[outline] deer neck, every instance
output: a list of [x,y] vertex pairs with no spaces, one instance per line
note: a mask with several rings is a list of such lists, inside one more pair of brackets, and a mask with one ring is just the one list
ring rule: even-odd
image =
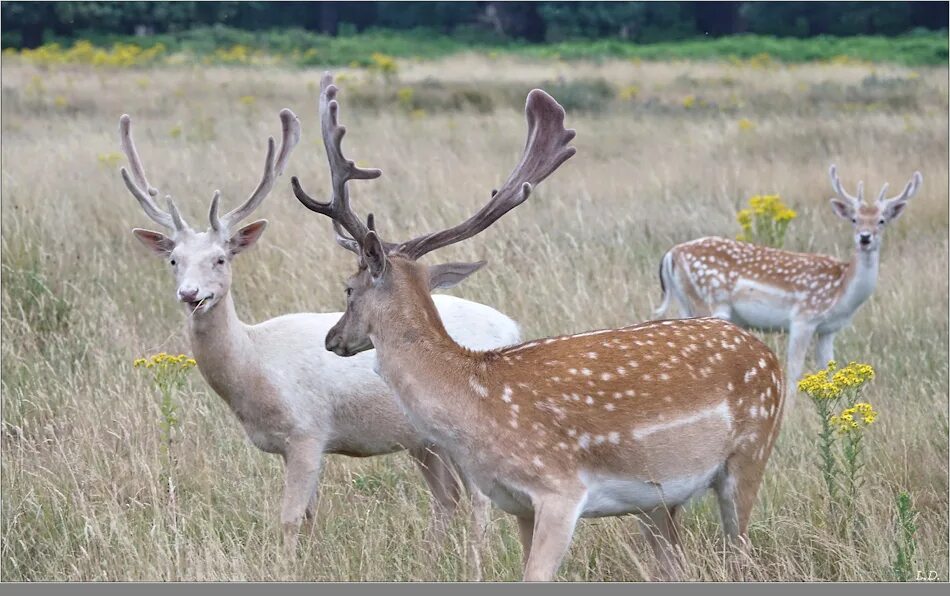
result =
[[231,295],[229,291],[223,298],[208,311],[188,317],[188,331],[195,359],[202,374],[214,390],[226,401],[233,406],[248,383],[247,377],[257,369],[257,359],[245,325],[238,318]]
[[376,322],[370,335],[377,352],[377,372],[396,394],[411,422],[430,438],[442,440],[459,440],[459,422],[471,419],[475,405],[471,398],[472,388],[468,383],[479,366],[478,353],[474,353],[457,344],[446,331],[427,287],[396,297],[394,308]]
[[847,282],[840,300],[841,310],[849,312],[854,312],[868,299],[875,289],[879,272],[879,261],[880,249],[865,251],[857,248],[855,254],[847,267]]

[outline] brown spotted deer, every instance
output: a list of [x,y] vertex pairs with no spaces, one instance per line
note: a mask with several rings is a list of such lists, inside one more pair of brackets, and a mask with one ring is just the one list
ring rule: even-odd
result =
[[[284,134],[275,158],[275,141],[269,138],[264,174],[257,188],[243,205],[228,213],[218,216],[219,192],[213,194],[207,231],[192,230],[167,196],[167,211],[158,207],[152,197],[159,192],[149,184],[131,136],[131,122],[127,114],[120,119],[121,144],[132,171],[121,170],[126,186],[152,220],[171,231],[170,235],[139,229],[132,230],[137,238],[168,263],[176,281],[177,295],[187,314],[187,330],[199,370],[213,390],[229,404],[254,445],[265,452],[280,454],[286,463],[281,517],[286,552],[293,555],[302,518],[313,518],[323,453],[360,457],[380,455],[406,449],[418,465],[434,497],[430,537],[440,539],[462,491],[449,455],[414,430],[384,382],[374,373],[374,352],[355,359],[343,359],[322,349],[323,338],[342,313],[299,313],[277,317],[252,326],[238,319],[230,290],[233,258],[257,242],[267,222],[263,219],[238,228],[238,223],[254,211],[272,189],[301,133],[296,116],[286,109],[280,113]],[[510,318],[487,306],[446,295],[433,297],[451,335],[462,344],[477,350],[520,342],[519,328]],[[488,500],[472,489],[474,526],[468,554],[470,577],[480,577],[478,549],[488,518]],[[340,134],[335,138],[325,137],[328,153],[341,159]]]
[[834,358],[833,344],[836,333],[849,324],[857,311],[871,295],[877,282],[881,241],[885,227],[900,216],[922,182],[922,175],[916,171],[899,196],[886,198],[886,183],[873,206],[864,202],[863,183],[859,183],[857,196],[849,195],[842,186],[833,164],[830,169],[831,184],[838,197],[830,199],[834,213],[854,225],[855,254],[850,261],[842,261],[826,255],[792,252],[719,237],[707,237],[676,245],[665,254],[660,265],[660,281],[664,292],[663,301],[655,316],[663,316],[675,301],[686,316],[716,316],[744,327],[761,330],[786,330],[789,335],[787,353],[787,378],[792,388],[801,376],[807,351],[813,336],[817,335],[816,356],[821,367]]
[[473,352],[451,339],[429,294],[432,287],[457,282],[479,269],[485,262],[427,265],[417,260],[428,253],[476,235],[528,198],[532,189],[575,153],[568,145],[575,133],[563,127],[564,111],[554,99],[537,88],[526,97],[528,136],[521,161],[483,208],[458,226],[398,243],[386,242],[354,213],[344,194],[333,193],[329,202],[316,201],[292,178],[294,193],[308,209],[332,218],[343,244],[359,254],[359,270],[348,280],[346,313],[326,336],[326,349],[350,358],[375,345],[380,374],[394,391],[415,426],[430,439],[446,448],[464,471],[499,508],[518,517],[527,580],[552,580],[569,546],[578,518],[641,513],[646,533],[667,575],[676,574],[677,513],[690,498],[711,488],[717,493],[724,531],[733,540],[744,536],[763,472],[778,432],[784,396],[782,368],[772,352],[751,334],[723,320],[712,318],[656,322],[537,340],[506,348]]

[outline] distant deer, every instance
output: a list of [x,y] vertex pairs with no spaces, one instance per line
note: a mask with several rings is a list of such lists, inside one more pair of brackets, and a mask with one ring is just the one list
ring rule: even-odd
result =
[[883,187],[874,205],[864,204],[863,183],[859,183],[856,197],[844,192],[835,167],[830,168],[831,184],[838,197],[830,200],[834,213],[853,224],[856,250],[849,262],[818,254],[792,252],[719,237],[706,237],[674,246],[662,258],[659,275],[664,294],[662,303],[655,316],[664,316],[674,298],[686,316],[717,316],[744,327],[762,330],[784,330],[788,332],[787,377],[792,388],[801,376],[807,351],[813,336],[817,333],[816,356],[821,367],[834,358],[833,344],[836,333],[850,324],[854,315],[871,295],[877,283],[881,241],[884,228],[902,214],[910,198],[919,190],[923,177],[916,171],[900,195],[886,199],[887,183]]
[[[135,228],[133,234],[171,267],[177,286],[177,297],[184,306],[193,353],[203,377],[234,411],[254,445],[266,452],[280,454],[285,462],[285,482],[281,515],[285,548],[290,555],[295,551],[299,526],[305,515],[311,519],[316,502],[318,478],[324,453],[361,457],[392,453],[406,448],[418,465],[434,497],[433,528],[441,529],[455,509],[461,491],[448,456],[411,426],[387,387],[374,371],[375,356],[371,352],[358,359],[342,359],[322,350],[323,338],[342,313],[304,313],[281,316],[256,325],[245,325],[237,316],[230,291],[232,258],[256,243],[268,222],[259,220],[238,229],[237,224],[253,212],[273,188],[301,134],[296,116],[286,108],[280,114],[283,129],[282,142],[275,158],[274,138],[269,139],[263,177],[256,189],[242,206],[219,217],[219,192],[215,191],[210,208],[210,229],[198,232],[187,225],[169,196],[166,211],[159,208],[151,198],[159,193],[148,182],[131,137],[129,115],[120,119],[121,144],[132,171],[120,170],[126,186],[152,220],[172,231],[171,235]],[[508,345],[521,341],[518,326],[510,318],[487,306],[444,295],[433,297],[453,337],[471,349]],[[475,540],[471,541],[470,570],[476,577],[480,574],[477,550],[487,522],[488,499],[476,491],[472,491]],[[337,165],[347,164],[339,148],[344,129],[338,128],[333,138],[323,133],[328,155]],[[379,176],[378,171],[353,170],[353,174],[368,178]],[[334,187],[344,184],[335,177]]]
[[575,133],[563,127],[564,110],[552,97],[535,88],[526,99],[527,141],[520,163],[482,209],[458,226],[396,244],[382,241],[371,225],[362,223],[342,193],[336,191],[328,203],[316,201],[292,178],[294,193],[307,208],[331,218],[359,257],[359,270],[347,281],[347,312],[326,336],[326,349],[349,358],[375,345],[380,372],[416,425],[451,454],[452,459],[499,508],[518,517],[527,580],[552,580],[569,546],[578,518],[640,513],[643,517],[646,533],[668,577],[676,575],[677,513],[689,498],[711,487],[717,492],[724,531],[732,540],[744,537],[762,475],[779,428],[784,390],[780,364],[768,347],[746,331],[716,318],[656,322],[531,341],[517,346],[485,351],[466,350],[449,336],[429,294],[431,288],[466,278],[485,263],[425,265],[417,260],[425,254],[476,235],[526,199],[533,188],[575,153],[568,145]]

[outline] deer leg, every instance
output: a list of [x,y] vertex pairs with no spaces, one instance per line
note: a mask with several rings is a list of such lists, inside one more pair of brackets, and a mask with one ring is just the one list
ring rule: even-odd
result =
[[788,402],[789,408],[793,405],[798,383],[803,371],[805,358],[815,330],[815,326],[801,323],[797,324],[793,323],[790,327],[787,351],[787,359],[786,374]]
[[474,484],[469,477],[460,471],[460,475],[470,500],[471,512],[471,538],[468,545],[468,580],[473,581],[482,581],[482,570],[481,557],[490,516],[491,502],[485,494]]
[[432,495],[430,520],[426,532],[426,541],[432,541],[436,547],[432,552],[436,551],[441,547],[446,535],[449,522],[455,513],[460,499],[461,487],[459,482],[451,467],[449,456],[435,446],[430,445],[411,449],[410,454],[419,468],[429,488]]
[[309,440],[291,441],[284,455],[285,463],[284,488],[281,516],[284,550],[286,556],[291,557],[295,556],[299,529],[307,511],[309,503],[316,498],[318,481],[322,460],[322,446],[317,441]]
[[534,507],[534,525],[531,549],[525,566],[524,581],[552,581],[570,545],[580,511],[581,499],[573,499],[565,495],[551,495],[537,501]]
[[765,457],[757,457],[757,453],[733,453],[713,484],[719,506],[723,530],[731,549],[731,570],[735,578],[741,579],[741,571],[736,555],[745,555],[751,547],[747,534],[749,520],[763,474]]
[[517,517],[519,532],[519,538],[522,546],[523,572],[526,568],[532,547],[532,543],[534,528],[534,516],[529,517]]
[[679,509],[678,505],[669,507],[659,507],[645,514],[640,517],[641,528],[649,543],[659,564],[660,570],[659,577],[660,581],[678,581],[682,572],[682,563],[676,519]]
[[816,352],[817,366],[826,367],[828,362],[834,359],[834,345],[835,333],[830,333],[820,334],[817,335],[816,346]]

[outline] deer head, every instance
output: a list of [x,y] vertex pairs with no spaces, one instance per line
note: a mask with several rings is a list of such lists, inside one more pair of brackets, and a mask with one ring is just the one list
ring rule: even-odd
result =
[[[331,198],[329,202],[317,202],[305,192],[295,176],[291,181],[294,194],[305,207],[332,219],[337,235],[337,243],[359,255],[359,269],[346,284],[347,307],[343,317],[329,332],[326,341],[327,349],[346,357],[373,347],[371,336],[379,331],[377,322],[393,317],[407,317],[418,304],[431,305],[430,290],[454,286],[483,266],[485,262],[427,265],[417,262],[420,257],[439,248],[459,242],[478,234],[528,198],[534,185],[540,183],[576,152],[569,144],[576,132],[563,128],[564,109],[544,91],[536,89],[528,94],[525,110],[528,126],[527,140],[521,160],[500,189],[493,192],[487,204],[469,219],[451,228],[417,237],[401,243],[386,242],[378,235],[371,213],[365,223],[351,209],[345,183],[353,179],[372,179],[380,176],[380,169],[359,169],[342,155],[341,144],[346,129],[338,123],[337,90],[329,73],[322,78],[320,102],[321,127],[331,172]],[[441,324],[433,309],[425,315],[431,324]]]
[[879,249],[884,228],[902,214],[910,198],[916,194],[922,183],[922,176],[920,172],[915,172],[900,194],[889,199],[885,195],[889,184],[884,184],[875,203],[871,205],[864,202],[863,189],[863,181],[858,182],[857,196],[850,195],[844,190],[837,173],[836,166],[832,165],[829,172],[832,186],[838,197],[830,199],[833,210],[838,216],[851,222],[853,226],[855,243],[859,251],[871,252]]
[[265,229],[267,220],[259,220],[239,228],[237,224],[251,214],[272,190],[277,178],[283,171],[289,159],[290,154],[300,137],[300,126],[297,117],[287,108],[280,112],[282,127],[282,139],[279,151],[275,151],[275,140],[269,137],[263,175],[257,187],[242,205],[223,215],[218,215],[220,191],[214,192],[209,211],[209,228],[205,231],[196,231],[187,224],[170,197],[166,195],[166,209],[161,209],[153,200],[160,192],[149,184],[131,135],[131,118],[124,114],[120,119],[120,143],[129,163],[129,170],[122,168],[121,175],[128,189],[151,219],[169,230],[169,234],[138,228],[133,228],[133,234],[154,254],[165,259],[171,268],[175,278],[177,299],[192,313],[196,315],[210,310],[229,292],[231,281],[230,263],[234,257],[254,244]]

